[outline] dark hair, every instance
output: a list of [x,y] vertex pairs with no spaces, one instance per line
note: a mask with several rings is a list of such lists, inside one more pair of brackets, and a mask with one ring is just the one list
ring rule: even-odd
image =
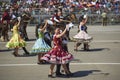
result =
[[56,13],[59,11],[57,10],[53,11]]
[[8,12],[9,10],[10,9],[5,9],[4,12]]
[[39,23],[39,28],[43,28],[45,24],[46,23],[41,23],[40,25]]
[[71,6],[70,8],[75,8],[75,6]]
[[62,12],[62,8],[58,8],[58,11]]
[[14,25],[17,21],[18,23],[18,19],[16,18],[14,20],[13,18],[13,23]]

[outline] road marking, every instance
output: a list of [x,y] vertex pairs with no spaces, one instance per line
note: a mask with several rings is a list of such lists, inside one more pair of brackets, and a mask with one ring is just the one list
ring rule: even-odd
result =
[[[70,63],[70,65],[120,65],[120,63]],[[1,67],[14,66],[37,66],[39,64],[35,63],[37,64],[0,64],[0,68]],[[43,63],[43,65],[44,65],[44,64]]]
[[5,66],[3,67],[8,66],[35,66],[39,64],[0,64],[0,67]]
[[120,63],[69,63],[72,65],[120,65]]

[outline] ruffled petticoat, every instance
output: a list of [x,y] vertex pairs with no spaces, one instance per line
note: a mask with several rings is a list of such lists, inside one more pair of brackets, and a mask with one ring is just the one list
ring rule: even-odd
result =
[[33,53],[37,54],[40,53],[45,53],[51,50],[51,47],[43,40],[45,39],[39,38],[39,40],[38,38],[32,48],[33,49],[29,52],[32,54]]
[[21,47],[25,47],[26,46],[26,42],[21,38],[19,34],[18,35],[17,33],[13,35],[9,42],[7,42],[6,47],[9,48],[14,48],[19,47],[17,48]]
[[86,42],[90,42],[93,38],[90,36],[84,31],[80,31],[79,33],[72,37],[74,38],[74,39],[80,42],[84,42],[82,43]]
[[63,50],[63,49],[59,47],[55,47],[57,48],[54,48],[44,55],[41,59],[46,61],[50,63],[57,64],[66,64],[73,60],[73,55],[69,53],[68,52]]

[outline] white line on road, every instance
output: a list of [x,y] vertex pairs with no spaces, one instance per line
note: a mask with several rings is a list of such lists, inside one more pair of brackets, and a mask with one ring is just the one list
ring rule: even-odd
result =
[[[70,63],[70,65],[120,65],[120,63]],[[14,66],[34,66],[39,65],[37,63],[35,64],[0,64],[0,68],[1,67]],[[44,64],[43,63],[43,65],[44,65]]]

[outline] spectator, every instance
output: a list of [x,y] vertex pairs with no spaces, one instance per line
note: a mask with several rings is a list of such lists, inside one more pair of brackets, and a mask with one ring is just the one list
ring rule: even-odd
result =
[[105,10],[104,10],[101,15],[102,17],[102,24],[103,26],[107,26],[107,14]]

